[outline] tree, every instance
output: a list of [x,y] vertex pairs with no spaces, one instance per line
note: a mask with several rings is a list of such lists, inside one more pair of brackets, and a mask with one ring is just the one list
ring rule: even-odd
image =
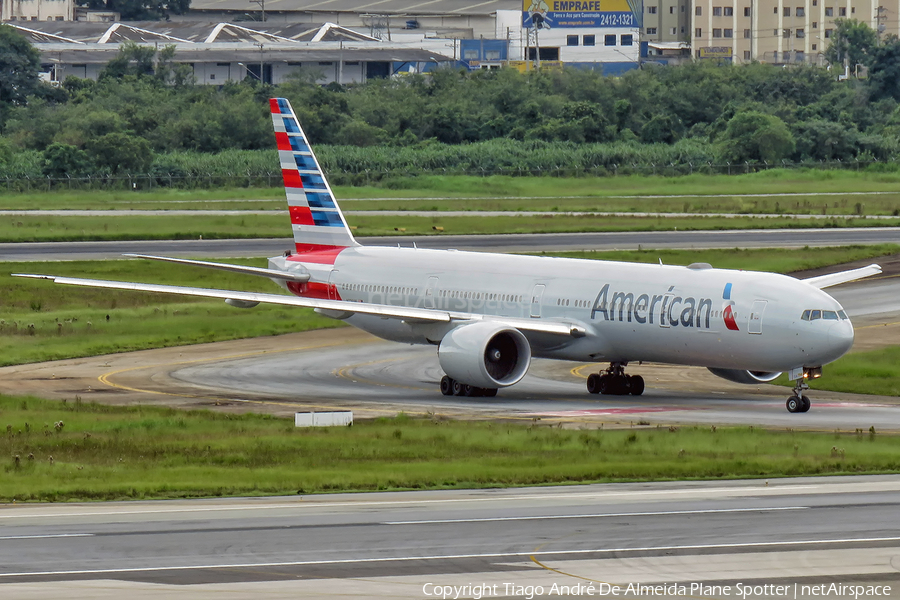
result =
[[43,154],[43,174],[50,177],[81,176],[91,171],[92,163],[87,153],[77,147],[60,143],[53,143],[47,147]]
[[874,99],[893,98],[900,101],[900,41],[897,37],[893,36],[875,50],[872,63],[869,73],[869,87]]
[[867,25],[855,19],[837,19],[835,23],[835,28],[831,39],[831,43],[826,50],[824,56],[829,63],[842,69],[846,58],[851,69],[858,64],[870,66],[872,61],[874,51],[878,44],[877,33]]
[[9,109],[13,106],[24,105],[28,96],[33,93],[39,83],[38,74],[40,63],[40,54],[30,43],[13,28],[7,25],[0,24],[0,119],[0,126],[4,125]]
[[87,152],[91,155],[98,166],[113,174],[118,174],[124,172],[145,172],[153,161],[153,157],[149,143],[145,140],[120,132],[113,132],[89,141],[86,145]]
[[747,111],[736,114],[728,123],[725,131],[720,138],[720,150],[723,159],[733,162],[756,161],[774,162],[788,157],[793,153],[795,144],[792,134],[782,120],[775,116],[755,111]]

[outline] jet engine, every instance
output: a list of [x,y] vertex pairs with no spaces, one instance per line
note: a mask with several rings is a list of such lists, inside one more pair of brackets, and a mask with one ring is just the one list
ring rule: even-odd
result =
[[730,381],[738,383],[747,384],[766,383],[771,382],[781,375],[781,372],[773,372],[755,371],[731,369],[709,368],[707,369],[715,375]]
[[449,377],[462,383],[485,389],[504,387],[515,384],[523,378],[530,364],[531,356],[531,348],[525,336],[515,328],[488,322],[477,322],[455,328],[443,337],[439,346],[438,353],[441,367]]

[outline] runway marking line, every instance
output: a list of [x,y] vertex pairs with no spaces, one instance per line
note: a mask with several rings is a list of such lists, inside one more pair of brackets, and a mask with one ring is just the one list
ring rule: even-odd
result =
[[[796,485],[782,486],[754,486],[746,487],[648,490],[613,492],[572,493],[568,494],[517,495],[475,498],[455,498],[435,500],[397,500],[345,502],[309,501],[303,500],[290,504],[272,504],[249,506],[222,506],[210,507],[134,510],[114,510],[73,513],[59,513],[43,514],[39,513],[13,514],[0,513],[0,519],[69,517],[76,516],[102,516],[233,511],[290,508],[314,508],[389,506],[402,506],[424,504],[435,504],[500,501],[505,502],[523,500],[545,500],[549,498],[560,500],[592,498],[605,498],[621,496],[669,496],[677,494],[713,494],[737,492],[746,492],[746,495],[757,495],[768,492],[793,492],[821,489],[820,485]],[[6,510],[27,510],[34,507],[18,505],[5,507]]]
[[596,518],[650,516],[669,516],[703,514],[762,512],[791,511],[808,509],[810,507],[794,506],[792,507],[774,507],[696,510],[645,512],[611,513],[586,514],[510,517],[432,520],[383,522],[387,525],[443,524],[460,523],[542,520]]
[[[276,350],[266,350],[218,357],[141,366],[122,369],[106,373],[98,377],[98,381],[103,384],[115,388],[138,393],[145,393],[203,400],[237,402],[244,404],[273,405],[291,407],[308,407],[330,409],[339,409],[344,407],[322,404],[294,403],[260,400],[252,400],[236,398],[224,398],[204,395],[169,392],[131,387],[111,381],[110,377],[124,373],[152,368],[169,367],[230,360],[249,357],[297,351],[305,351],[337,346],[362,343],[371,343],[376,340],[352,341],[347,341],[327,343]],[[390,414],[397,413],[393,410],[387,410],[367,407],[365,410]]]
[[89,537],[93,537],[95,534],[85,533],[72,533],[70,534],[44,534],[32,535],[6,536],[0,537],[0,541],[15,540],[42,539],[72,538]]
[[355,369],[361,367],[404,360],[404,357],[394,357],[349,365],[332,370],[332,374],[347,380],[355,382],[359,381],[370,385],[418,391],[432,391],[431,388],[418,387],[387,383],[380,382],[362,377],[347,374],[347,370]]
[[707,544],[672,546],[662,546],[561,550],[538,550],[523,552],[509,552],[436,555],[401,557],[376,557],[368,558],[272,562],[268,563],[253,563],[186,565],[148,567],[46,571],[0,573],[0,578],[128,573],[196,570],[207,569],[226,569],[359,564],[490,558],[527,557],[532,560],[535,555],[547,556],[568,555],[607,554],[634,552],[650,552],[692,550],[705,550],[796,546],[813,546],[846,543],[869,543],[900,542],[900,537],[881,537],[877,538],[854,538],[836,539],[756,542],[725,544]]

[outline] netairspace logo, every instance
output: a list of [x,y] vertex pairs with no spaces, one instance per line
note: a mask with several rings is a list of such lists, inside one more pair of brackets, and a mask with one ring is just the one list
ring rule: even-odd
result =
[[540,597],[565,596],[590,596],[614,598],[707,596],[740,598],[746,600],[753,598],[768,599],[832,598],[856,600],[891,596],[892,586],[831,583],[811,585],[801,584],[779,585],[772,584],[754,585],[739,583],[732,585],[709,585],[701,583],[658,584],[652,585],[632,583],[625,585],[616,585],[604,583],[561,585],[555,583],[549,586],[508,583],[490,584],[443,585],[434,583],[426,583],[422,588],[424,596],[449,600],[515,597],[529,600]]

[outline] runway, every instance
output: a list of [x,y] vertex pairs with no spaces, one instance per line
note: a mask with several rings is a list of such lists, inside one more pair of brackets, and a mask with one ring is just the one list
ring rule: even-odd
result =
[[[463,236],[452,235],[377,237],[359,238],[363,245],[416,245],[422,248],[454,248],[460,250],[500,252],[558,252],[579,250],[729,248],[814,247],[900,243],[900,228],[874,227],[780,230],[676,231],[592,233],[483,235]],[[231,257],[271,257],[293,248],[292,240],[286,239],[165,240],[99,242],[31,243],[0,243],[0,261],[96,260],[121,258],[123,253],[138,253],[182,257],[226,258]]]
[[[488,586],[497,593],[487,597],[523,598],[552,596],[553,586],[581,586],[581,597],[588,586],[679,585],[665,597],[731,598],[740,586],[758,590],[757,598],[820,598],[802,590],[829,583],[877,588],[888,597],[900,596],[900,476],[874,476],[745,481],[619,484],[540,488],[356,494],[294,497],[52,505],[8,505],[0,508],[0,593],[6,598],[64,597],[68,599],[221,598],[225,595],[260,598],[425,598],[450,585],[451,597],[478,598],[474,586]],[[620,593],[619,597],[648,598],[654,595]]]

